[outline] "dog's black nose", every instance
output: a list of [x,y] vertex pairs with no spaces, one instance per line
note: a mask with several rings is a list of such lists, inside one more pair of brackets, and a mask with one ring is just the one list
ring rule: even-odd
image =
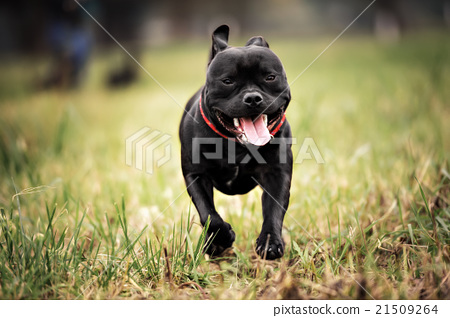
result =
[[262,103],[263,99],[262,95],[260,93],[256,92],[252,92],[250,93],[246,93],[243,98],[243,102],[248,106],[254,107],[258,106]]

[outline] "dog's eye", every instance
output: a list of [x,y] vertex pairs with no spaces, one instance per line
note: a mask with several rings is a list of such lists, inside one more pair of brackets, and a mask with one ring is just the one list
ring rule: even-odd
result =
[[269,75],[266,77],[266,81],[270,82],[275,80],[276,76],[274,75]]
[[233,83],[231,79],[227,78],[226,78],[222,80],[222,83],[226,85],[232,85]]

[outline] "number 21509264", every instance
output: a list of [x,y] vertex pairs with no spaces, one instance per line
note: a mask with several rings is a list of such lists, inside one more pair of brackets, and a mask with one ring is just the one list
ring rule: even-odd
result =
[[394,304],[390,305],[387,304],[383,306],[381,305],[376,305],[376,314],[382,314],[386,315],[393,314],[393,315],[398,314],[426,314],[424,315],[433,314],[437,314],[438,310],[437,305],[398,305]]

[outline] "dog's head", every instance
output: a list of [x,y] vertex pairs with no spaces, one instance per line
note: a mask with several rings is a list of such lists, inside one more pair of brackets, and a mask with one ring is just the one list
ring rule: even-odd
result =
[[252,37],[244,47],[228,47],[229,26],[222,25],[213,32],[212,39],[212,48],[207,73],[206,83],[203,95],[204,105],[215,124],[233,135],[242,143],[248,143],[259,146],[264,145],[270,141],[273,128],[279,124],[290,101],[290,91],[283,65],[278,57],[270,50],[267,42],[261,37]]

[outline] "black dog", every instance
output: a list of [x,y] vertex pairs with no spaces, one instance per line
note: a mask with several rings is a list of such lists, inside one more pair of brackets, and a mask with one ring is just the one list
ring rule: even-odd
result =
[[228,47],[229,27],[223,24],[213,32],[212,39],[212,49],[207,71],[206,84],[188,101],[180,126],[181,154],[182,168],[188,192],[199,213],[202,226],[209,220],[208,237],[211,241],[206,253],[218,255],[231,246],[235,239],[235,234],[230,225],[223,220],[215,209],[213,198],[213,187],[228,195],[245,194],[258,185],[263,189],[262,202],[263,222],[261,232],[256,242],[256,252],[262,257],[273,259],[281,257],[284,252],[284,243],[281,235],[284,217],[289,201],[292,172],[291,132],[289,124],[285,119],[285,112],[290,100],[290,92],[284,69],[280,60],[270,49],[266,41],[261,37],[252,37],[244,47]]

